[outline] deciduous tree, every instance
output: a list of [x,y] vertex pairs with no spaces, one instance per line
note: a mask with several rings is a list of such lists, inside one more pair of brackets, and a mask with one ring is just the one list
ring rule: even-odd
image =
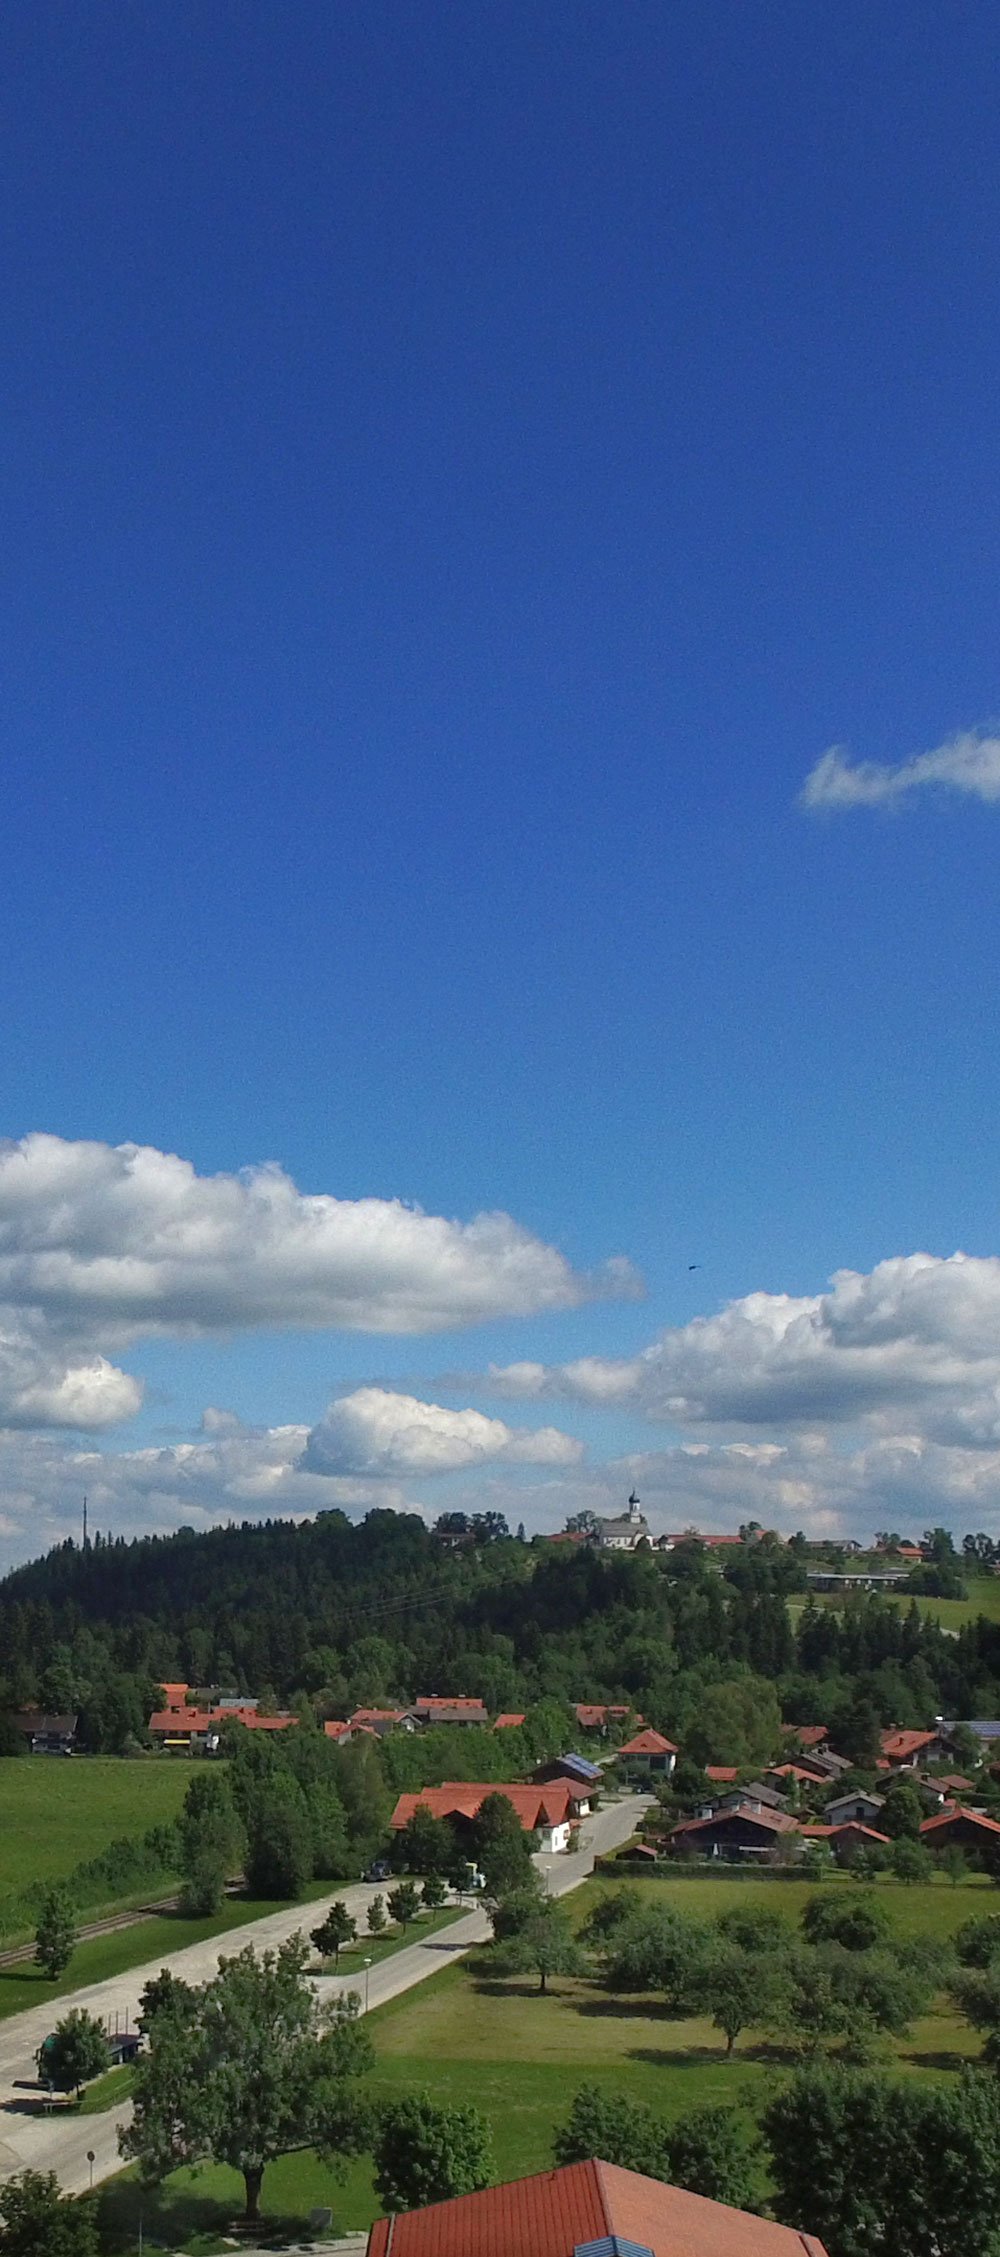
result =
[[60,2092],[77,2091],[78,2098],[84,2085],[109,2067],[109,2051],[102,2024],[83,2009],[74,2009],[60,2021],[45,2042],[39,2054],[39,2069],[43,2080]]
[[387,2211],[416,2209],[480,2189],[491,2182],[493,2164],[488,2127],[481,2113],[472,2106],[450,2107],[438,2105],[425,2094],[416,2093],[386,2105],[378,2113],[373,2144],[376,2190]]
[[63,2197],[56,2174],[28,2170],[7,2179],[0,2186],[0,2257],[97,2257],[98,2241],[93,2200]]
[[47,1890],[42,1900],[35,1935],[35,1961],[50,1980],[56,1981],[69,1965],[77,1940],[74,1908],[66,1890],[58,1885]]
[[667,2136],[667,2177],[673,2183],[692,2192],[737,2209],[751,2210],[757,2207],[754,2162],[758,2144],[744,2119],[730,2106],[704,2106],[676,2119]]
[[335,1970],[339,1967],[340,1951],[344,1944],[353,1940],[357,1934],[357,1923],[342,1901],[338,1899],[330,1906],[322,1924],[311,1932],[311,1941],[324,1960],[333,1957]]
[[592,2085],[584,2085],[577,2091],[568,2118],[556,2134],[552,2148],[556,2164],[563,2165],[596,2157],[619,2167],[666,2181],[672,2175],[667,2128],[644,2103],[634,2102],[619,2094],[609,2094]]
[[119,2135],[122,2153],[137,2160],[145,2179],[156,2182],[179,2165],[209,2159],[230,2165],[244,2176],[247,2219],[258,2218],[264,2169],[277,2156],[315,2145],[333,2162],[365,2145],[367,2127],[356,2081],[372,2066],[373,2054],[354,1993],[322,2014],[305,1973],[309,1947],[297,1936],[258,1959],[251,1948],[222,1963],[214,1981],[153,2013],[149,2026],[150,2050],[136,2069],[133,2122]]

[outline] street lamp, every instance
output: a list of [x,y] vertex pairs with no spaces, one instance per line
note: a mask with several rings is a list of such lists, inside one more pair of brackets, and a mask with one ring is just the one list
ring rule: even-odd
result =
[[365,1972],[365,2012],[367,2015],[369,2004],[369,1972],[372,1961],[371,1957],[366,1957],[363,1961]]

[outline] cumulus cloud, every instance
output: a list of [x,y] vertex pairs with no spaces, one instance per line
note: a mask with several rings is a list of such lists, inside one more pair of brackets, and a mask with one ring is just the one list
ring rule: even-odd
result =
[[322,1473],[368,1475],[430,1475],[469,1469],[497,1459],[534,1464],[567,1465],[582,1458],[582,1444],[553,1427],[536,1430],[515,1429],[472,1408],[452,1409],[379,1388],[369,1386],[332,1402],[322,1422],[311,1431],[301,1462],[304,1469]]
[[616,1257],[595,1276],[581,1277],[561,1255],[503,1213],[484,1213],[460,1223],[396,1201],[303,1194],[277,1165],[200,1178],[186,1160],[146,1147],[105,1145],[36,1134],[0,1146],[0,1421],[102,1426],[133,1414],[142,1396],[137,1383],[107,1358],[139,1337],[298,1327],[408,1334],[433,1332],[499,1318],[573,1308],[599,1295],[636,1292],[639,1284],[627,1261]]
[[846,1270],[836,1274],[826,1294],[804,1297],[755,1293],[733,1302],[719,1313],[671,1330],[633,1359],[590,1359],[555,1367],[515,1365],[490,1371],[490,1385],[500,1395],[634,1406],[644,1417],[683,1428],[879,1423],[905,1427],[961,1446],[991,1448],[1000,1442],[1000,1260],[957,1255],[944,1259],[922,1254],[885,1260],[868,1275]]
[[800,803],[807,809],[842,809],[859,806],[894,805],[913,791],[936,785],[992,804],[1000,800],[1000,736],[974,731],[960,733],[937,748],[895,765],[875,762],[851,762],[843,746],[830,747],[810,773],[800,795]]

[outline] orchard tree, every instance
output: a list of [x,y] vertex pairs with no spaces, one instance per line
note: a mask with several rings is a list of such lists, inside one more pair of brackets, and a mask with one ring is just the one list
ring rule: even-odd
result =
[[549,1976],[578,1974],[582,1969],[583,1959],[565,1911],[557,1900],[543,1896],[532,1906],[522,1924],[505,1940],[494,1945],[493,1954],[498,1971],[504,1974],[531,1972],[539,1975],[539,1993],[545,1994]]
[[887,1939],[892,1927],[891,1916],[874,1892],[865,1890],[847,1895],[840,1891],[814,1895],[808,1898],[801,1916],[802,1929],[809,1944],[834,1943],[849,1951],[865,1952]]
[[334,2165],[367,2144],[366,2111],[357,2094],[357,2080],[371,2068],[374,2056],[353,1992],[322,2013],[306,1976],[308,1946],[298,1934],[258,1959],[250,1946],[231,1960],[221,1959],[218,1977],[196,1992],[182,1988],[149,2021],[150,2051],[135,2068],[133,2121],[120,2134],[121,2152],[139,2163],[143,2179],[154,2184],[180,2165],[208,2160],[229,2165],[244,2176],[247,2220],[259,2219],[262,2181],[269,2161],[313,2145]]
[[330,1907],[321,1925],[311,1932],[311,1941],[323,1960],[333,1957],[335,1972],[339,1967],[340,1951],[345,1944],[354,1940],[357,1934],[357,1923],[342,1900],[337,1900]]
[[372,2145],[375,2165],[374,2181],[377,2194],[388,2212],[417,2209],[486,2187],[494,2174],[488,2125],[479,2111],[472,2106],[449,2107],[436,2104],[425,2094],[412,2093],[379,2109]]
[[35,1936],[35,1962],[49,1979],[55,1981],[68,1968],[77,1940],[76,1923],[72,1902],[66,1890],[58,1885],[48,1889],[42,1899]]
[[703,2106],[674,2121],[667,2138],[668,2169],[664,2174],[672,2183],[694,2193],[737,2209],[754,2209],[757,2191],[754,2163],[759,2144],[742,2117],[728,2106]]
[[5,2179],[0,2187],[0,2257],[98,2257],[98,2239],[93,2200],[63,2197],[56,2174],[27,2170]]
[[427,1875],[423,1883],[421,1894],[421,1902],[423,1909],[431,1913],[436,1912],[444,1905],[446,1894],[446,1884],[440,1874],[434,1872]]
[[376,1937],[383,1933],[387,1924],[387,1917],[385,1899],[382,1894],[376,1894],[369,1904],[366,1917],[368,1931],[371,1936]]
[[895,1878],[907,1884],[915,1884],[930,1880],[933,1873],[933,1862],[924,1842],[905,1835],[894,1841],[890,1857],[891,1870]]
[[900,2257],[995,2257],[1000,2209],[1000,2079],[969,2070],[949,2087],[812,2064],[800,2070],[764,2111],[762,2127],[769,2149],[777,2218],[821,2240],[831,2257],[872,2257],[888,2251]]
[[790,1986],[787,1957],[776,1953],[750,1953],[725,1945],[711,1954],[698,1978],[696,1988],[697,2001],[726,2039],[727,2058],[732,2056],[736,2039],[744,2028],[763,2026],[783,2018]]
[[85,2084],[108,2069],[110,2056],[102,2024],[83,2009],[73,2009],[55,2028],[42,2047],[38,2057],[40,2075],[45,2083],[60,2092],[76,2091],[78,2099]]
[[554,2136],[553,2152],[556,2165],[565,2165],[599,2156],[605,2162],[665,2181],[672,2177],[668,2136],[664,2125],[643,2102],[635,2103],[619,2094],[609,2094],[592,2085],[584,2085],[578,2089],[567,2120]]

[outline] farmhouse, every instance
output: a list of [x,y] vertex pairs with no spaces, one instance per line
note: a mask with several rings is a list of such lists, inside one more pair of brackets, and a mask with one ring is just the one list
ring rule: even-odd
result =
[[745,2257],[827,2257],[822,2244],[813,2237],[616,2166],[590,2159],[376,2222],[368,2238],[368,2257],[616,2257]]
[[568,1849],[573,1823],[590,1807],[586,1792],[563,1780],[549,1784],[515,1785],[492,1783],[446,1782],[440,1787],[405,1793],[399,1796],[391,1821],[392,1831],[401,1832],[418,1807],[429,1810],[433,1816],[453,1821],[459,1832],[472,1826],[483,1802],[491,1795],[500,1794],[511,1802],[525,1831],[539,1834],[539,1847],[554,1854]]

